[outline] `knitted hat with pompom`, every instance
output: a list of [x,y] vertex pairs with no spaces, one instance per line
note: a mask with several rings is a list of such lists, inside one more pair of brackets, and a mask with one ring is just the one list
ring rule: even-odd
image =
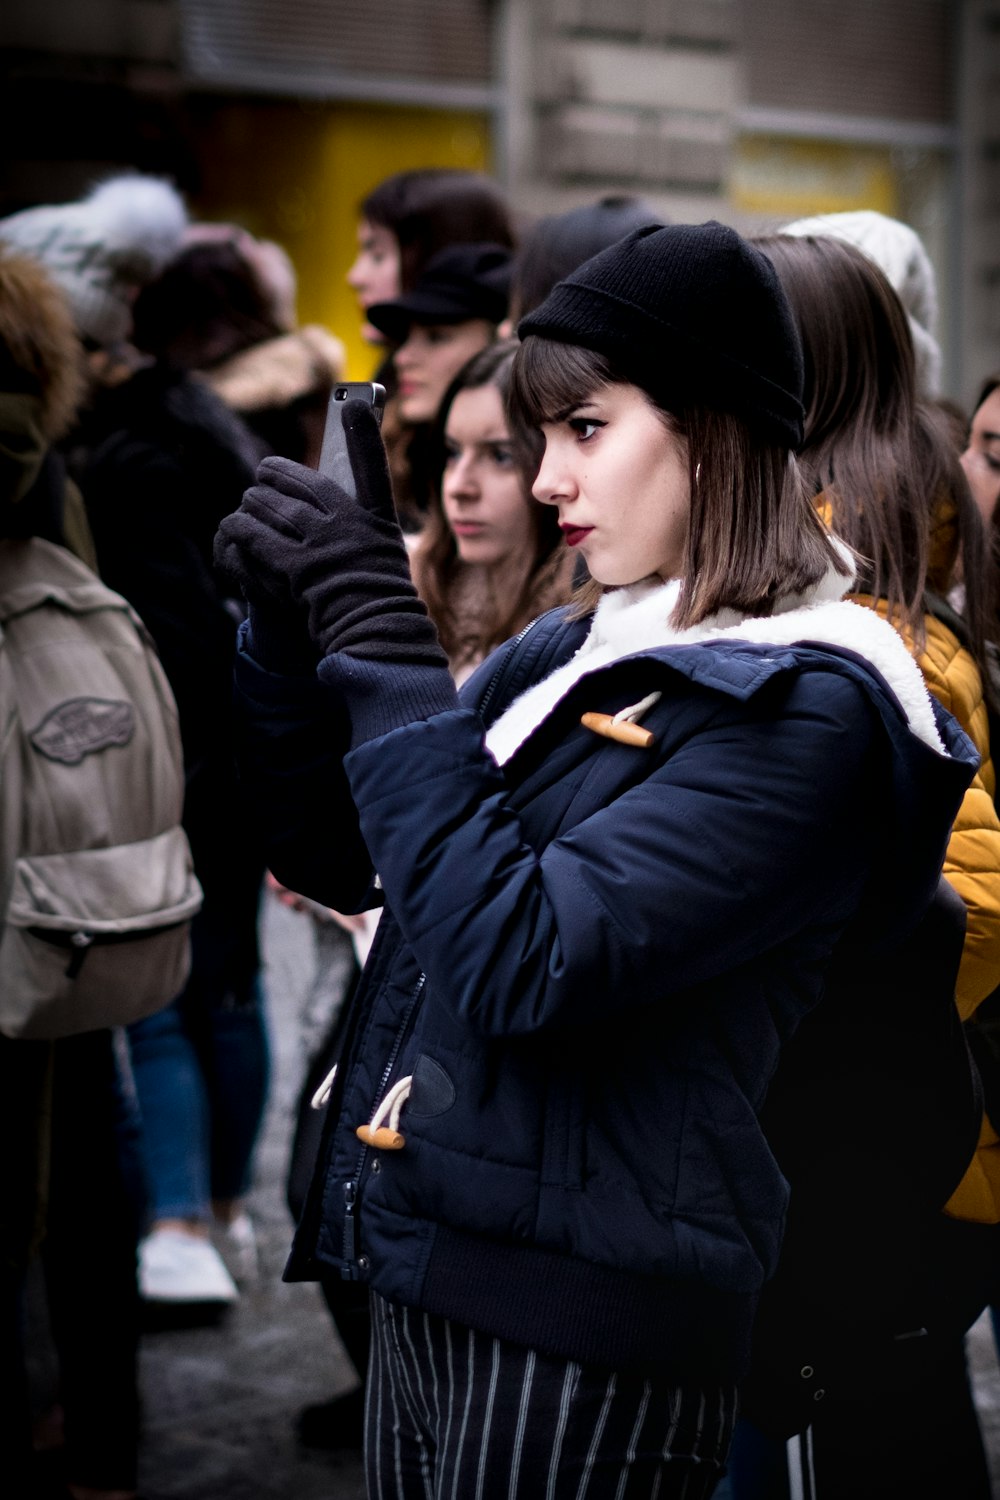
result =
[[182,198],[170,181],[137,173],[124,173],[102,182],[81,199],[64,204],[34,206],[0,220],[0,240],[38,259],[67,295],[79,334],[90,346],[107,347],[127,337],[131,328],[131,305],[137,290],[159,273],[178,251],[189,218]]

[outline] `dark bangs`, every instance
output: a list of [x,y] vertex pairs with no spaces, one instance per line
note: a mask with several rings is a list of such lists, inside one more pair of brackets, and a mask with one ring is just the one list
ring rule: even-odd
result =
[[610,364],[603,355],[577,345],[559,342],[536,335],[528,335],[519,346],[513,362],[507,400],[507,416],[512,438],[516,443],[537,446],[538,429],[545,423],[556,420],[601,388],[619,382]]

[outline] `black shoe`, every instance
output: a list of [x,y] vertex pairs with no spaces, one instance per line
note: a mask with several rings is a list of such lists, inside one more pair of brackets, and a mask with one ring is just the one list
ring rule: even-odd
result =
[[300,1411],[296,1424],[298,1440],[304,1446],[329,1450],[348,1449],[361,1449],[363,1445],[364,1389],[360,1388],[325,1402],[306,1406]]

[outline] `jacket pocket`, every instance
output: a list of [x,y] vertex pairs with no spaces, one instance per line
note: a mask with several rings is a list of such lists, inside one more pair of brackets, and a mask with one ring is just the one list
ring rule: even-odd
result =
[[191,867],[189,844],[181,827],[176,827],[152,838],[107,848],[23,857],[17,860],[0,943],[0,1031],[12,1038],[50,1039],[110,1026],[124,1025],[165,1007],[182,989],[190,969],[190,920],[201,905],[203,894]]
[[578,1074],[567,1074],[560,1069],[549,1088],[544,1124],[544,1137],[542,1145],[542,1188],[578,1190],[584,1186],[586,1155],[586,1117],[585,1100],[586,1090],[582,1069]]

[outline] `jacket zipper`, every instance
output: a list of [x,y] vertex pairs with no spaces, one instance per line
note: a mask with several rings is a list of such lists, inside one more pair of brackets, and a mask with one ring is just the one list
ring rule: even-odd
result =
[[487,710],[499,684],[507,671],[518,647],[525,637],[539,622],[540,616],[530,622],[512,639],[487,686],[478,705],[478,713],[485,723]]
[[[343,1267],[341,1273],[342,1279],[354,1281],[361,1279],[358,1264],[358,1223],[357,1216],[358,1194],[362,1174],[370,1148],[362,1144],[352,1177],[344,1185]],[[418,1001],[426,982],[426,975],[421,972],[397,1031],[393,1046],[382,1073],[371,1113],[377,1108],[385,1093]]]

